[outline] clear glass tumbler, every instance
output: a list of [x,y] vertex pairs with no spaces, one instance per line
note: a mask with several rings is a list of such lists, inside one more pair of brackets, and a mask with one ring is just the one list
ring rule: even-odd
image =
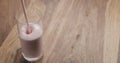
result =
[[35,61],[41,58],[42,56],[42,42],[41,37],[43,33],[41,19],[40,21],[41,17],[41,14],[36,8],[32,6],[28,6],[26,9],[28,20],[29,27],[30,29],[30,33],[27,33],[27,25],[26,20],[24,15],[23,10],[20,10],[23,8],[17,8],[20,9],[17,13],[16,11],[16,16],[15,16],[17,23],[18,30],[21,46],[22,50],[22,54],[25,59],[29,61]]

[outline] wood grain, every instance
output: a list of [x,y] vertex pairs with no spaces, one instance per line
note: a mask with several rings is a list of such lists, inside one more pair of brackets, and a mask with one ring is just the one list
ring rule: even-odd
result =
[[15,20],[13,18],[15,9],[14,8],[14,4],[13,6],[14,2],[17,2],[14,0],[0,0],[0,45],[2,45],[2,43],[10,31],[14,25],[15,24]]
[[[119,45],[120,31],[119,26],[120,28],[120,1],[118,0],[41,0],[44,1],[40,4],[44,3],[46,7],[46,10],[43,9],[44,7],[37,5],[37,9],[41,10],[42,7],[43,11],[42,9],[43,16],[44,15],[42,20],[44,33],[43,34],[42,38],[44,55],[41,61],[33,62],[36,63],[120,63],[120,49]],[[21,46],[20,47],[20,42],[19,40],[16,26],[14,26],[6,39],[3,44],[0,48],[0,63],[13,63],[16,55],[18,53],[16,52]],[[15,63],[22,61],[20,58],[20,61],[19,60]],[[45,15],[44,13],[45,10]]]
[[[106,15],[105,13],[106,17],[106,21],[105,34],[104,50],[104,63],[117,63],[117,60],[120,60],[120,58],[118,58],[118,50],[119,46],[120,34],[120,28],[119,30],[120,24],[120,17],[119,19],[120,15],[120,7],[117,6],[120,6],[119,2],[120,4],[120,1],[118,0],[116,0],[112,1],[114,0],[109,0],[108,5],[107,3]],[[119,61],[118,63],[120,63]]]
[[[15,24],[16,22],[14,18],[15,16],[16,11],[18,11],[19,6],[21,9],[21,6],[19,0],[0,0],[0,46],[1,46],[4,40],[7,36]],[[26,6],[27,7],[29,3],[29,0],[25,0]]]

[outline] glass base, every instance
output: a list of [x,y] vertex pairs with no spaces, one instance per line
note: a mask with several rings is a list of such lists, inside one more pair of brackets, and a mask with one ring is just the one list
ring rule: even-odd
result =
[[44,54],[40,54],[40,56],[34,58],[30,58],[25,56],[23,52],[22,54],[23,56],[26,60],[31,62],[39,60],[43,55]]

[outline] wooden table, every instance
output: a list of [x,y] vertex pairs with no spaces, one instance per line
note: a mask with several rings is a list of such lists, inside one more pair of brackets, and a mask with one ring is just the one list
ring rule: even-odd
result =
[[[44,33],[42,37],[43,37],[43,45],[44,55],[40,61],[34,62],[37,63],[120,63],[120,49],[119,45],[120,35],[120,0],[43,0],[40,6],[37,6],[37,8],[43,15],[43,20],[42,18]],[[21,55],[20,52],[20,42],[19,40],[16,26],[14,26],[12,30],[7,37],[0,48],[0,63],[30,63],[26,61],[25,61]],[[40,3],[38,2],[37,2],[35,3]],[[42,5],[43,3],[43,7]]]

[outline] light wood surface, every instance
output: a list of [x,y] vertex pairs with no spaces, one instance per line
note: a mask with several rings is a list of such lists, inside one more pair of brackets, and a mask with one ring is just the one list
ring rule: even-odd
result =
[[13,0],[0,0],[0,46],[1,46],[6,37],[9,33],[12,28],[15,24],[15,19],[13,19],[15,10],[15,6],[12,4],[15,4],[13,3],[17,1]]
[[[43,12],[43,20],[42,18],[43,28],[44,32],[42,38],[44,55],[42,59],[34,63],[120,63],[120,49],[119,45],[120,31],[120,0],[43,0],[42,3],[44,3],[45,7],[45,11],[44,8],[44,6],[38,6],[37,9],[39,9],[42,14]],[[0,48],[0,63],[14,63],[12,62],[20,63],[20,61],[19,57],[18,60],[19,62],[15,61],[16,55],[20,57],[20,56],[21,55],[16,52],[20,49],[20,42],[18,37],[17,28],[18,27],[14,26],[4,42]],[[21,63],[25,63],[24,61]]]
[[120,35],[120,27],[119,29],[120,25],[120,7],[117,6],[120,6],[119,2],[120,4],[120,0],[112,0],[108,1],[108,2],[105,15],[106,17],[105,33],[104,44],[104,63],[120,63],[119,60],[120,62],[120,57],[117,56],[120,55],[120,54],[118,54],[119,47]]
[[[20,6],[20,2],[17,2],[21,0],[0,0],[0,46],[1,46],[7,36],[15,24],[16,22],[14,18],[15,16],[16,11],[18,11],[18,9]],[[29,0],[25,0],[26,6],[27,7],[29,3]]]

